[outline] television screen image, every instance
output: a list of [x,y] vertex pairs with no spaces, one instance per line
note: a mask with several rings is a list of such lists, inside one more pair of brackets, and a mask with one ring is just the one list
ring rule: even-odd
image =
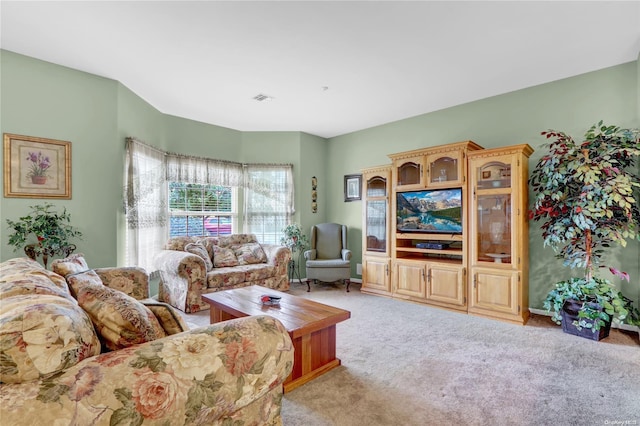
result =
[[458,234],[462,234],[462,192],[461,188],[449,189],[429,190],[405,192],[397,192],[397,232],[414,232]]

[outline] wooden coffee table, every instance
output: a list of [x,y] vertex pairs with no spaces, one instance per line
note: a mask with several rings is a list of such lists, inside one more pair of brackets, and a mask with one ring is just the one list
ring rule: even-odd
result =
[[[246,287],[205,294],[201,298],[211,306],[210,321],[214,323],[236,318],[254,315],[269,315],[281,321],[292,339],[295,351],[293,371],[284,383],[284,392],[290,391],[340,365],[341,361],[336,356],[336,324],[350,318],[351,312],[260,286],[254,285]],[[281,296],[279,307],[262,305],[259,297],[264,294]]]

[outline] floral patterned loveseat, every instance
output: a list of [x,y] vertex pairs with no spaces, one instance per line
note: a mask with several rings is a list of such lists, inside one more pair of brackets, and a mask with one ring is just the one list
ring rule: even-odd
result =
[[139,301],[149,293],[146,272],[137,268],[109,268],[89,270],[79,254],[52,265],[57,274],[43,268],[36,262],[27,258],[12,259],[0,264],[0,422],[4,425],[180,425],[187,424],[218,425],[281,424],[282,383],[290,373],[293,365],[293,351],[290,338],[280,322],[269,316],[247,317],[187,331],[181,318],[173,308],[152,299]]
[[213,292],[252,285],[257,285],[282,291],[289,290],[288,266],[291,259],[291,251],[286,247],[273,244],[260,244],[254,234],[233,234],[228,236],[212,237],[171,237],[154,260],[154,264],[159,274],[159,299],[187,313],[209,309],[209,305],[202,301],[201,295]]

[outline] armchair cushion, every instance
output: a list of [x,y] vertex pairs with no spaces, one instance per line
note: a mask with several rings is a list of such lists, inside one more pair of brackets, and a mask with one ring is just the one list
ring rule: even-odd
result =
[[343,249],[342,242],[342,227],[337,225],[335,226],[316,226],[316,243],[315,248],[317,252],[316,257],[320,259],[332,259],[341,258],[341,250]]
[[312,260],[307,261],[307,267],[314,268],[350,268],[350,260],[343,260],[340,258],[336,259]]
[[86,271],[67,276],[68,282],[72,289],[79,304],[89,315],[96,329],[100,335],[106,347],[111,350],[115,350],[158,339],[167,335],[153,313],[138,301],[117,290],[104,286],[98,275],[93,271]]

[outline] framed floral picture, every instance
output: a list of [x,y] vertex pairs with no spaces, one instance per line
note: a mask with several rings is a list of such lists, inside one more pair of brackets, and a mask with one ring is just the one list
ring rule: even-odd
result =
[[71,142],[57,140],[4,133],[4,197],[71,199]]
[[344,175],[344,202],[352,201],[361,200],[362,174],[354,174],[352,175]]

